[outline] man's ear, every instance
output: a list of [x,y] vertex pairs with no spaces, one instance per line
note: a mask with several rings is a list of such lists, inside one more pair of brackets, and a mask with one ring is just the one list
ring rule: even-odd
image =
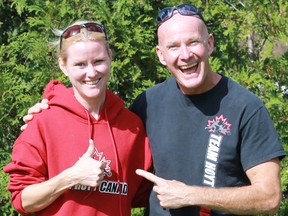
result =
[[109,49],[109,53],[111,60],[113,57],[113,53],[111,49]]
[[58,59],[58,64],[62,72],[67,76],[68,76],[67,68],[66,67],[66,62],[65,64],[63,60],[60,56]]
[[164,57],[163,54],[163,53],[159,45],[157,45],[156,48],[156,52],[159,60],[161,64],[165,65],[166,67],[166,62]]
[[213,34],[209,34],[208,41],[208,50],[209,56],[213,53],[214,47],[214,39]]

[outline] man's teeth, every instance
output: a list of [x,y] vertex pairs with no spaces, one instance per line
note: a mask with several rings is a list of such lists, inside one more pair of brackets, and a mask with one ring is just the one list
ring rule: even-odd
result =
[[186,70],[194,67],[198,64],[196,63],[194,64],[185,66],[181,66],[180,69],[182,70]]

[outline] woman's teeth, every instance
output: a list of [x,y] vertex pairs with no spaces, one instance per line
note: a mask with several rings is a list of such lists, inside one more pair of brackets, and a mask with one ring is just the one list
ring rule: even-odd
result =
[[101,79],[102,78],[98,79],[94,81],[86,81],[85,84],[90,85],[96,85]]

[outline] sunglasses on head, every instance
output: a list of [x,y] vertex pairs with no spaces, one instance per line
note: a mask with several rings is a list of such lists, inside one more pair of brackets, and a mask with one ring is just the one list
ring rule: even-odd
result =
[[104,27],[101,24],[93,22],[87,22],[89,23],[85,23],[77,25],[73,25],[64,30],[60,37],[60,49],[61,51],[63,37],[65,39],[67,39],[78,34],[81,30],[82,28],[86,28],[87,30],[88,31],[102,33],[105,35],[105,39],[108,40],[107,35],[106,35]]
[[198,16],[205,24],[205,21],[198,8],[191,4],[181,4],[181,5],[170,7],[165,8],[161,10],[158,14],[156,21],[157,21],[157,29],[161,24],[169,19],[173,16],[174,10],[177,10],[179,14],[186,16]]

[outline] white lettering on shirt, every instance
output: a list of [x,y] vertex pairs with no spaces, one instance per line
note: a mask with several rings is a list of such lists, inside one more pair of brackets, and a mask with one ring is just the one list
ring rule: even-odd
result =
[[93,187],[82,185],[76,185],[72,187],[70,187],[70,190],[87,191],[95,191],[98,189],[100,193],[118,194],[121,193],[121,195],[127,195],[128,193],[128,184],[125,182],[106,181],[102,181],[100,185],[97,187]]
[[203,184],[213,187],[215,186],[215,180],[217,172],[218,156],[219,158],[220,149],[223,136],[217,135],[213,133],[211,133],[209,138],[207,150],[206,155],[205,163],[203,180]]

